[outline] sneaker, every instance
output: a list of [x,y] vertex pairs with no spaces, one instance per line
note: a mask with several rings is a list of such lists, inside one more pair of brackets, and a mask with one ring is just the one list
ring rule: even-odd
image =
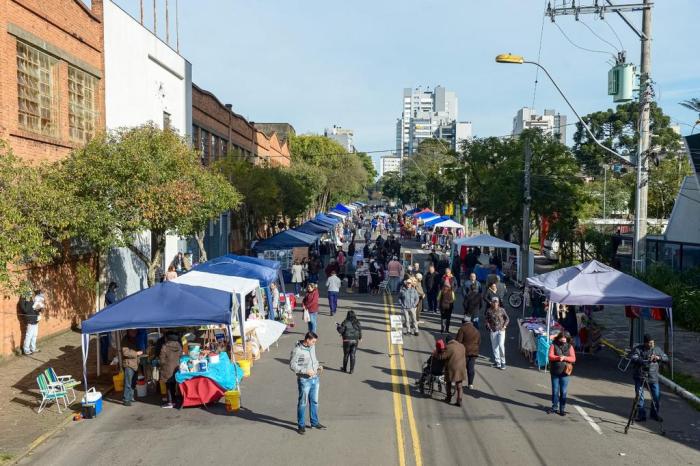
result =
[[564,409],[560,409],[558,413],[561,416],[566,416],[566,413]]
[[546,411],[547,414],[551,414],[557,412],[558,410],[557,408],[553,407],[549,408]]
[[303,435],[304,435],[306,431],[305,427],[298,427],[297,432],[298,434]]
[[419,336],[419,332],[417,331],[416,330],[413,334],[416,336]]
[[506,370],[506,366],[504,365],[498,367],[500,368],[498,369],[502,370]]
[[425,321],[421,320],[418,320],[417,323],[420,324],[425,324]]
[[123,406],[132,406],[132,402],[130,401],[124,401],[123,404]]
[[468,389],[472,390],[474,389],[474,385],[473,384],[469,384],[471,385],[468,385]]
[[499,368],[501,367],[500,364],[496,363],[494,363],[490,366],[492,367],[501,369]]
[[35,349],[31,352],[34,353],[40,353],[41,351],[41,349]]
[[25,356],[29,356],[33,354],[31,351],[29,352],[24,352],[23,355]]
[[161,407],[165,409],[171,409],[175,406],[171,403],[167,403],[161,406]]
[[321,430],[325,430],[328,428],[324,425],[319,423],[314,425],[313,425],[310,427]]

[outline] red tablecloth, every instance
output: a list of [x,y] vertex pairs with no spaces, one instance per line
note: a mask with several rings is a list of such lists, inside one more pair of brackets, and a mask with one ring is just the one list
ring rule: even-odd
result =
[[196,377],[179,384],[180,391],[183,397],[183,407],[196,406],[218,402],[220,398],[224,396],[224,390],[216,383],[212,380],[206,377]]

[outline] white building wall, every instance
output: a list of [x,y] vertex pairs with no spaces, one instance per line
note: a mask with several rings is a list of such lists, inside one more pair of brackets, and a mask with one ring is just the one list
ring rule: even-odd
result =
[[[164,111],[169,114],[171,128],[183,135],[190,135],[192,124],[192,74],[191,65],[188,61],[110,0],[104,1],[105,116],[107,129],[136,126],[151,122],[162,128],[164,121]],[[146,287],[146,271],[137,257],[127,249],[121,248],[109,254],[108,274],[119,283],[124,293],[130,294]],[[169,234],[166,239],[164,264],[166,268],[178,251],[179,237]],[[150,235],[146,233],[138,240],[141,250],[150,252]]]

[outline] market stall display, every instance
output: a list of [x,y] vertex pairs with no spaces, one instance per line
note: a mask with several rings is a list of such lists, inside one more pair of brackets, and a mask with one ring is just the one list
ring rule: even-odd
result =
[[183,398],[182,407],[205,405],[217,401],[223,397],[226,391],[237,389],[243,377],[243,371],[237,364],[230,361],[228,356],[225,352],[216,354],[217,363],[211,361],[211,356],[207,357],[202,354],[195,360],[189,355],[181,357],[180,371],[176,373],[175,378]]

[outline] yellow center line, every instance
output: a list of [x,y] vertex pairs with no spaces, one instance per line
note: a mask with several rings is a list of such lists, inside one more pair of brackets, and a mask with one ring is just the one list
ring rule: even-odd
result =
[[384,295],[384,310],[387,323],[387,342],[389,354],[392,385],[393,402],[398,453],[399,459],[399,466],[406,466],[404,439],[403,434],[402,423],[403,411],[400,396],[399,379],[396,373],[396,366],[392,354],[391,333],[391,329],[389,313],[389,308],[386,301],[386,295]]
[[[416,466],[422,466],[422,456],[420,440],[415,420],[410,391],[410,384],[408,379],[404,355],[402,351],[399,355],[399,360],[405,396],[407,414],[411,436]],[[389,306],[393,309],[393,298],[389,295]]]

